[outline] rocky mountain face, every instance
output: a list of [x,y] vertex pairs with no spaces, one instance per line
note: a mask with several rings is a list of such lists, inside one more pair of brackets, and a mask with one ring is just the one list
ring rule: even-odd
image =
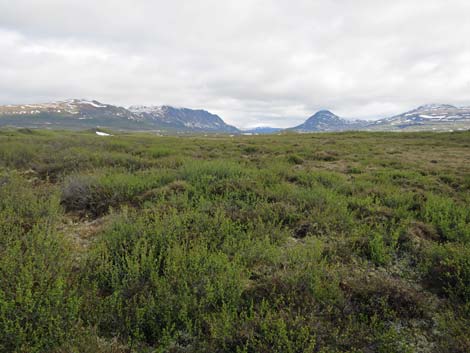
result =
[[326,110],[319,111],[309,118],[302,124],[290,129],[295,131],[302,132],[320,132],[337,131],[358,130],[362,129],[368,125],[368,121],[362,121],[358,120],[352,121],[341,118],[331,112]]
[[163,130],[193,132],[205,132],[238,133],[238,129],[225,123],[220,117],[203,110],[194,110],[183,108],[174,108],[169,106],[153,107],[134,106],[128,109],[94,101],[73,99],[69,100],[49,103],[37,104],[11,105],[0,106],[0,126],[67,129],[104,128],[128,130]]
[[423,130],[437,131],[460,130],[466,130],[470,129],[470,107],[456,107],[451,105],[441,104],[427,104],[402,114],[376,121],[369,125],[367,129],[374,130],[403,130],[416,131]]
[[161,127],[178,130],[180,130],[214,132],[235,133],[241,132],[235,127],[227,124],[217,115],[208,112],[204,110],[196,110],[185,108],[177,108],[169,106],[131,106],[128,110],[143,120]]

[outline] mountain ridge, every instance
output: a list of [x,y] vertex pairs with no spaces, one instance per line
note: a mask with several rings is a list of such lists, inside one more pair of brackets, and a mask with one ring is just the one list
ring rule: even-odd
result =
[[404,131],[411,130],[415,131],[426,130],[432,131],[435,130],[441,131],[450,130],[465,130],[470,129],[470,107],[458,107],[447,104],[426,104],[404,113],[381,119],[373,122],[367,127],[372,130],[400,130]]
[[127,108],[109,104],[102,103],[96,100],[78,99],[70,99],[61,101],[33,104],[0,105],[0,126],[65,129],[107,128],[120,130],[143,131],[190,132],[203,132],[237,134],[271,134],[283,131],[293,131],[302,133],[315,132],[360,131],[443,131],[466,130],[470,129],[470,107],[458,107],[448,104],[425,104],[404,113],[379,119],[374,121],[345,119],[340,117],[328,110],[320,110],[305,120],[302,124],[286,129],[271,127],[260,127],[249,129],[240,129],[227,123],[219,116],[202,109],[194,109],[164,105],[132,105]]
[[198,131],[212,132],[240,133],[240,130],[233,126],[226,124],[222,118],[205,110],[201,109],[178,108],[167,105],[157,106],[147,106],[142,105],[138,106],[130,106],[128,110],[145,120],[150,120],[164,125],[170,128],[185,130],[186,129]]
[[177,108],[169,106],[133,106],[126,108],[100,102],[96,100],[76,99],[68,99],[68,100],[36,104],[0,105],[0,126],[26,127],[65,128],[77,129],[84,128],[106,128],[128,130],[160,130],[192,132],[240,133],[236,127],[226,124],[219,116],[201,109]]

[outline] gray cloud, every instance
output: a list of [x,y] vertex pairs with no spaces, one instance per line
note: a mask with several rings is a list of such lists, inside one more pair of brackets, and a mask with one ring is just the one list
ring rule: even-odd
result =
[[397,113],[423,103],[436,102],[470,106],[469,88],[470,76],[470,3],[466,0],[296,0],[234,0],[166,1],[122,0],[118,1],[64,0],[0,0],[0,103],[17,103],[53,100],[72,97],[92,98],[116,104],[168,104],[208,109],[221,115],[226,121],[241,126],[266,125],[290,126],[300,122],[320,108],[328,108],[345,117],[377,117]]

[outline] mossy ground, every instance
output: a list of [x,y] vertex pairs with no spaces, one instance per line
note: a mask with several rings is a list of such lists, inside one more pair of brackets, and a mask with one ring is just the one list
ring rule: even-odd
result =
[[164,137],[141,133],[100,137],[88,132],[57,132],[28,130],[0,131],[0,352],[437,352],[470,352],[470,133],[351,133],[259,136],[222,136]]

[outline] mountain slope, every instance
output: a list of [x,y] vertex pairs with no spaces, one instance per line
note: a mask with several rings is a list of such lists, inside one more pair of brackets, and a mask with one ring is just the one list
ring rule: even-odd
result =
[[133,106],[129,107],[129,111],[138,116],[145,121],[169,128],[180,130],[202,131],[211,132],[238,133],[241,131],[235,127],[227,124],[217,115],[208,112],[204,110],[196,110],[185,108],[177,108],[165,105],[163,106]]
[[445,104],[427,104],[402,114],[379,120],[369,125],[368,128],[372,130],[435,130],[439,131],[456,130],[465,130],[470,129],[470,107],[457,107]]
[[104,104],[94,100],[86,100],[72,99],[70,100],[39,104],[10,105],[0,106],[0,126],[67,129],[105,128],[123,130],[164,130],[194,132],[240,133],[238,129],[225,123],[220,117],[203,110],[195,110],[184,108],[174,108],[169,106],[153,107],[134,106],[129,109],[108,104]]
[[394,116],[374,121],[355,120],[353,121],[343,119],[326,110],[319,111],[308,119],[301,125],[288,129],[300,132],[316,132],[339,131],[355,130],[374,131],[433,131],[466,130],[470,129],[470,107],[457,107],[446,104],[427,104],[410,111]]
[[367,126],[368,122],[356,120],[357,121],[350,121],[341,118],[331,112],[326,110],[319,111],[309,118],[302,124],[292,128],[289,130],[294,130],[300,132],[317,132],[338,131],[355,130],[359,130]]
[[92,100],[71,99],[70,100],[38,104],[8,105],[0,106],[0,126],[29,127],[41,127],[65,129],[78,129],[98,127],[104,127],[116,129],[147,129],[151,128],[138,116],[124,108],[102,103]]

